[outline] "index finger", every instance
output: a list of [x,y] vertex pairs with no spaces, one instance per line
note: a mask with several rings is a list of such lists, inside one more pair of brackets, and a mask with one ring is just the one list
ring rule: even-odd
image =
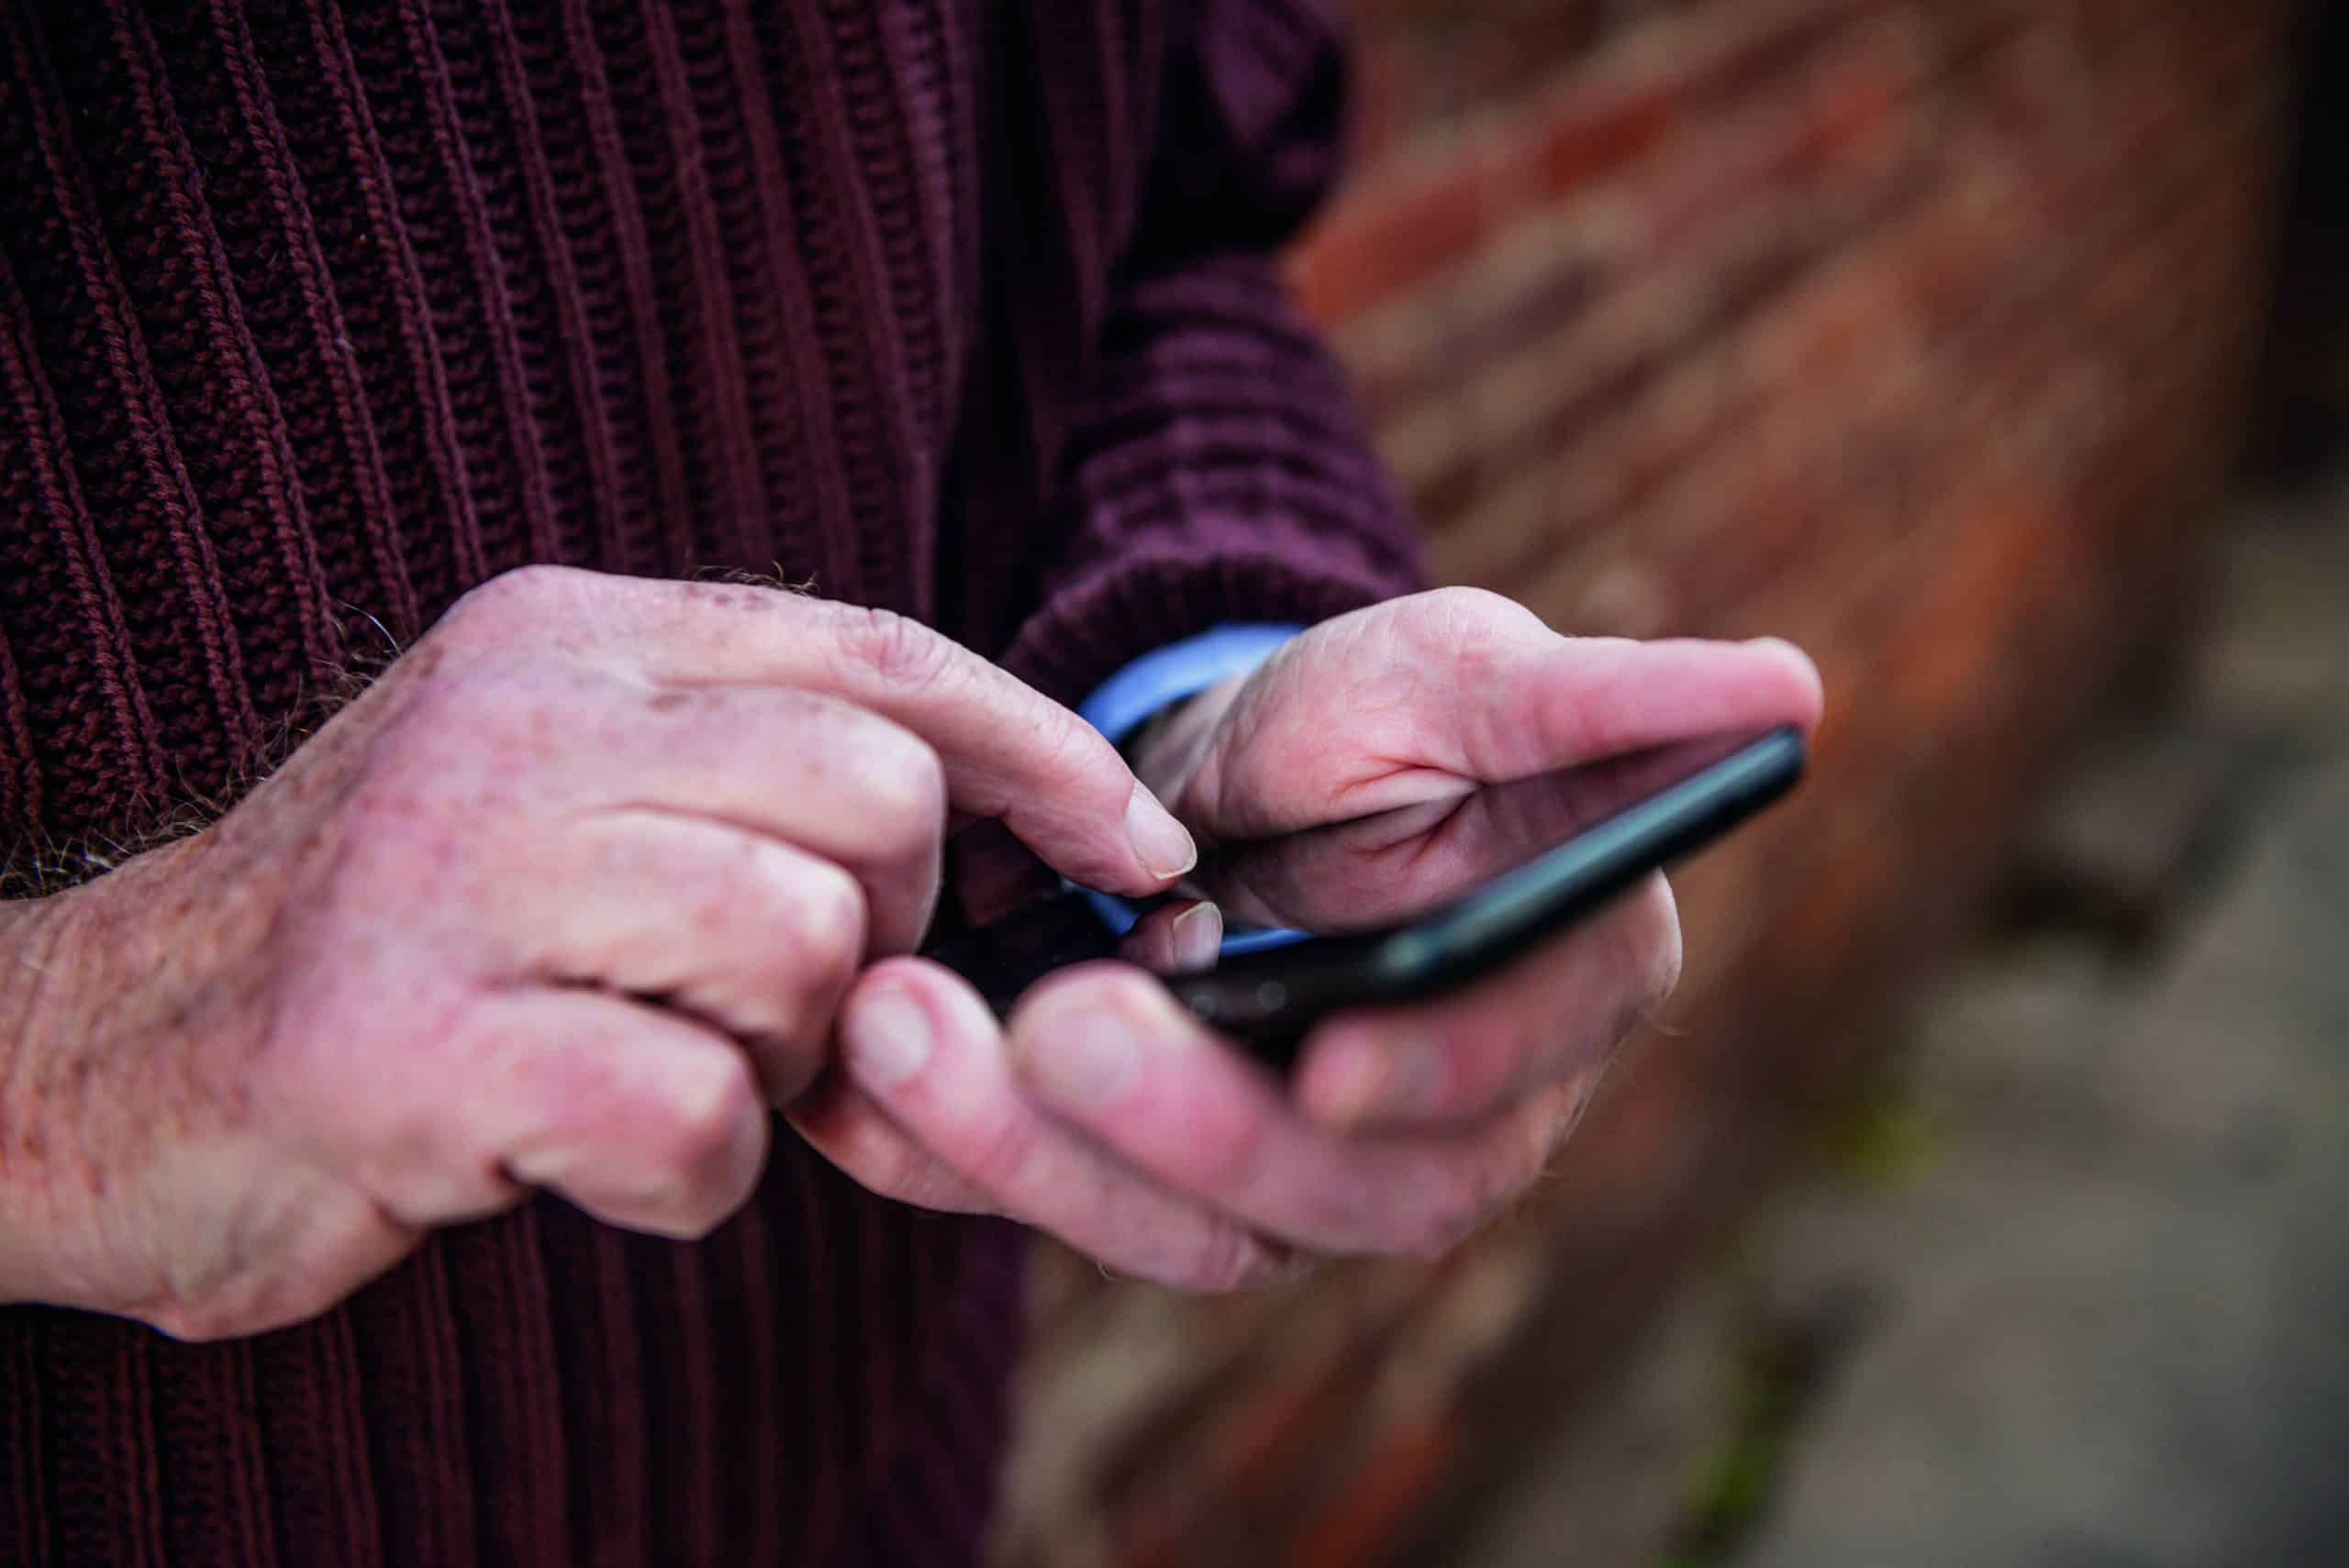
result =
[[834,695],[891,719],[928,741],[943,762],[951,805],[970,816],[999,819],[1054,870],[1083,885],[1130,895],[1152,894],[1191,869],[1197,855],[1188,833],[1134,776],[1116,748],[1080,717],[992,663],[916,621],[890,611],[833,603],[753,585],[663,583],[551,571],[525,574],[546,584],[521,591],[578,595],[582,634],[598,648],[621,651],[636,672],[662,685],[783,684]]

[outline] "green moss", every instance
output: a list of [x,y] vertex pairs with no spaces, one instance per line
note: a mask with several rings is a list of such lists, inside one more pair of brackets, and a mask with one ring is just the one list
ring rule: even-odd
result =
[[1880,1081],[1855,1096],[1820,1129],[1816,1151],[1831,1174],[1858,1186],[1882,1188],[1898,1184],[1918,1174],[1938,1153],[1937,1129],[1931,1116],[1903,1087]]
[[1857,1326],[1848,1304],[1838,1304],[1808,1324],[1763,1324],[1745,1336],[1730,1372],[1724,1433],[1691,1473],[1682,1518],[1664,1560],[1667,1568],[1712,1568],[1727,1560],[1763,1518],[1776,1489],[1795,1429],[1819,1392],[1826,1369]]

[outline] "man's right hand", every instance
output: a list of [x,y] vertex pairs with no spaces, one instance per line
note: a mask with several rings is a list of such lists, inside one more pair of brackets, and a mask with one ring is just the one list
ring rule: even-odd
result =
[[652,583],[540,567],[480,588],[218,825],[58,897],[0,910],[0,1297],[127,1314],[183,1338],[247,1334],[319,1313],[402,1257],[430,1227],[491,1215],[542,1187],[618,1226],[675,1237],[702,1234],[743,1202],[763,1164],[770,1118],[818,1073],[840,999],[869,958],[911,951],[934,908],[948,813],[995,818],[1074,881],[1137,895],[1156,892],[1190,867],[1190,840],[1089,726],[982,660],[906,619],[760,588]]

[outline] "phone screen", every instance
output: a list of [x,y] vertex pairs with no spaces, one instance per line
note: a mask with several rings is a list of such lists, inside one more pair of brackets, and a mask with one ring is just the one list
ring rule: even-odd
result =
[[1000,1011],[1038,979],[1060,967],[1124,952],[1144,962],[1151,944],[1128,936],[1137,923],[1170,917],[1165,906],[1213,901],[1224,915],[1224,957],[1288,947],[1306,959],[1314,944],[1408,928],[1452,908],[1515,870],[1754,744],[1759,734],[1738,733],[1681,742],[1483,787],[1466,787],[1406,806],[1274,838],[1215,846],[1183,884],[1153,904],[1141,906],[1077,889],[987,924],[947,933],[925,952],[966,977]]

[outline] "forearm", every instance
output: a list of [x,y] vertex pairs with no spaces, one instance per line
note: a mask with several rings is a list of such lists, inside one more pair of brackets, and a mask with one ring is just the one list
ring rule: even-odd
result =
[[144,1305],[144,1292],[124,1288],[125,1237],[114,1232],[124,1213],[180,1197],[165,1150],[217,1135],[239,1118],[241,1107],[217,1092],[259,1055],[270,1022],[259,983],[273,940],[274,902],[234,874],[237,857],[212,830],[153,849],[86,883],[48,896],[0,905],[0,1304],[35,1302],[127,1312]]
[[1375,456],[1343,370],[1286,293],[1275,260],[1325,194],[1342,144],[1343,61],[1339,38],[1321,8],[1297,0],[1213,0],[1187,10],[1170,72],[1145,209],[1116,272],[1085,406],[1062,458],[1053,546],[1039,609],[1011,643],[1007,661],[1018,674],[1071,703],[1152,650],[1230,623],[1310,625],[1425,585],[1421,549],[1397,488]]
[[69,937],[73,893],[0,904],[0,1305],[56,1299],[54,1229],[58,1205],[50,1171],[65,1140],[58,1122],[58,1086],[49,1081],[47,1040],[59,1029],[61,1012],[70,1014],[76,978]]
[[1104,394],[1073,451],[1063,484],[1065,533],[1039,611],[1021,630],[1007,659],[1014,671],[1063,700],[1076,701],[1128,662],[1163,645],[1230,623],[1312,624],[1426,585],[1420,545],[1393,484],[1375,459],[1341,370],[1291,312],[1269,265],[1259,259],[1220,255],[1133,285],[1113,341]]

